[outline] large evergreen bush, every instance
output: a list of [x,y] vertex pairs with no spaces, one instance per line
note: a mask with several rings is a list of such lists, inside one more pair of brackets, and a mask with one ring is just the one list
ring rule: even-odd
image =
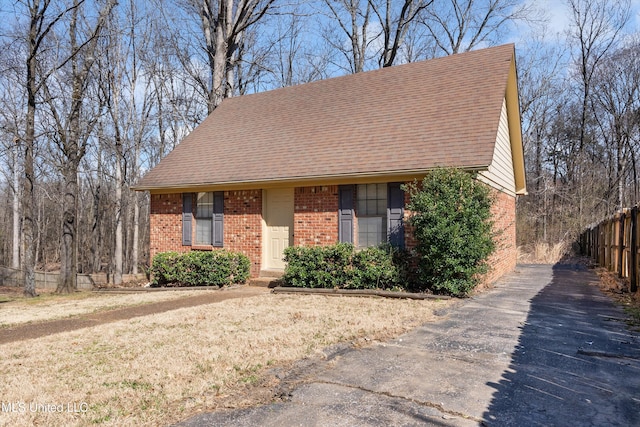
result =
[[395,250],[389,246],[373,247],[357,251],[352,244],[344,243],[339,243],[334,245],[313,247],[289,247],[285,249],[285,260],[287,264],[283,280],[287,286],[316,288],[361,289],[389,289],[399,286],[403,274],[402,267],[394,263]]
[[418,265],[417,282],[422,289],[429,288],[436,292],[447,293],[456,296],[465,296],[477,285],[482,276],[487,270],[487,259],[494,250],[495,246],[492,234],[491,207],[493,202],[489,188],[473,178],[471,174],[455,168],[441,168],[433,171],[424,178],[421,186],[416,183],[406,186],[405,191],[409,191],[411,197],[408,209],[412,213],[409,222],[414,228],[417,241]]
[[157,286],[167,285],[184,286],[222,286],[245,282],[250,276],[250,259],[243,254],[222,250],[215,251],[193,251],[183,254],[172,252],[159,253],[154,257],[151,268],[152,285]]

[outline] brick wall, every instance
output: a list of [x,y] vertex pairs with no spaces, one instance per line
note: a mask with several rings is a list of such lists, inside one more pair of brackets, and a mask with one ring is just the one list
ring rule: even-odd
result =
[[[247,190],[245,191],[224,191],[224,238],[223,247],[229,250],[243,253],[251,259],[251,276],[258,276],[261,266],[262,226],[262,190]],[[206,250],[214,250],[209,246],[182,246],[182,196],[180,192],[170,194],[151,194],[150,225],[150,252],[151,260],[158,252],[174,251],[182,253],[195,249]],[[197,224],[195,219],[192,232],[194,237]]]
[[181,193],[175,193],[171,194],[152,194],[150,198],[150,256],[152,261],[155,254],[161,252],[171,251],[182,252],[188,252],[191,248],[182,245],[182,197]]
[[[230,191],[224,192],[224,248],[244,253],[251,259],[251,276],[258,276],[261,268],[262,252],[262,189],[252,190]],[[299,246],[329,245],[338,242],[338,186],[297,187],[294,192],[294,245]],[[152,258],[156,253],[167,251],[188,252],[192,247],[182,245],[182,197],[180,193],[151,195],[150,226],[150,254]],[[514,269],[516,264],[515,237],[515,197],[495,191],[494,195],[496,200],[492,209],[495,223],[495,230],[499,231],[497,252],[490,259],[491,270],[484,281],[485,285],[492,283],[504,274]],[[405,222],[405,241],[407,249],[415,249],[416,242],[410,226]],[[409,202],[409,195],[405,193],[405,202]],[[405,219],[409,217],[409,212],[405,212]]]
[[338,206],[339,202],[338,187],[337,185],[325,186],[297,187],[294,192],[294,246],[323,246],[333,244],[338,241]]
[[243,253],[248,256],[251,261],[251,277],[258,277],[261,269],[262,252],[262,189],[250,190],[224,191],[224,247],[229,250]]
[[510,272],[515,268],[517,260],[516,243],[516,198],[507,194],[493,190],[493,194],[495,201],[492,210],[494,225],[494,233],[498,234],[496,238],[496,252],[490,257],[489,264],[491,267],[489,272],[483,283],[485,286],[494,282],[506,273]]

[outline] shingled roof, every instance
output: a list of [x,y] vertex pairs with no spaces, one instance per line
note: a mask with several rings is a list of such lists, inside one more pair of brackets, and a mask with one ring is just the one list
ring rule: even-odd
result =
[[[515,85],[514,45],[505,45],[421,62],[412,63],[239,97],[227,99],[134,187],[139,190],[192,189],[216,186],[254,185],[255,189],[265,185],[298,181],[306,182],[386,175],[411,175],[440,166],[452,166],[485,171],[492,161],[503,101],[508,97],[508,84]],[[515,98],[507,101],[515,106],[517,128],[514,133],[521,147],[521,140],[517,93],[515,88]]]

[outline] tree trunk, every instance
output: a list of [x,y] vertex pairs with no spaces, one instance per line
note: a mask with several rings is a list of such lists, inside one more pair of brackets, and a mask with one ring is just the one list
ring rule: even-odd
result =
[[134,201],[133,212],[133,226],[132,249],[132,268],[131,272],[135,275],[138,274],[138,270],[139,256],[138,252],[139,250],[139,229],[140,223],[139,216],[140,218],[139,200],[137,192],[134,192],[133,197]]
[[60,277],[56,291],[58,293],[69,293],[75,291],[77,288],[76,278],[77,274],[77,197],[78,191],[77,176],[78,168],[77,161],[73,155],[68,163],[64,175],[64,184],[65,192],[63,200],[63,212],[61,248],[61,266]]
[[12,212],[13,217],[12,232],[12,268],[16,269],[20,269],[20,193],[19,189],[20,185],[19,174],[19,167],[18,140],[16,139],[13,152],[13,189]]
[[101,267],[102,243],[101,234],[101,220],[100,205],[102,181],[102,161],[101,150],[98,150],[96,181],[95,189],[93,191],[93,221],[91,235],[92,233],[91,239],[92,243],[91,247],[92,261],[92,271],[96,272],[100,271]]
[[116,141],[116,160],[115,179],[116,183],[115,194],[115,237],[114,260],[114,268],[113,283],[119,286],[122,282],[123,266],[123,237],[122,214],[122,203],[123,193],[122,188],[124,184],[122,178],[122,160],[120,152],[121,150],[119,143]]
[[228,43],[227,38],[227,27],[231,24],[232,0],[221,0],[219,3],[218,18],[216,22],[215,41],[215,47],[214,60],[212,72],[212,85],[208,108],[210,114],[223,100],[225,93],[224,81],[226,76]]
[[39,22],[41,18],[39,2],[37,0],[32,7],[29,35],[29,42],[30,50],[26,65],[27,107],[26,126],[24,144],[24,174],[22,194],[23,236],[24,252],[23,267],[25,271],[25,279],[24,295],[30,297],[36,296],[35,283],[35,264],[34,215],[35,197],[34,184],[35,180],[34,165],[35,127],[36,99],[37,86],[36,77],[37,56],[36,58]]

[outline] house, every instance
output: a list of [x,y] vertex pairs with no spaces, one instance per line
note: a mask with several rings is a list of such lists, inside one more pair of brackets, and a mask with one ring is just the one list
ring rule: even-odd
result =
[[393,244],[410,247],[416,244],[408,227],[404,227],[406,196],[400,185],[423,177],[429,170],[439,166],[452,166],[478,172],[479,179],[495,189],[494,218],[502,231],[500,248],[494,256],[491,281],[515,267],[515,197],[526,192],[514,45],[507,45],[227,99],[134,187],[151,193],[150,222],[151,256],[164,251],[214,250],[220,248],[243,252],[251,259],[253,277],[284,270],[283,249],[290,245],[326,245],[344,241],[363,247],[390,240]]

